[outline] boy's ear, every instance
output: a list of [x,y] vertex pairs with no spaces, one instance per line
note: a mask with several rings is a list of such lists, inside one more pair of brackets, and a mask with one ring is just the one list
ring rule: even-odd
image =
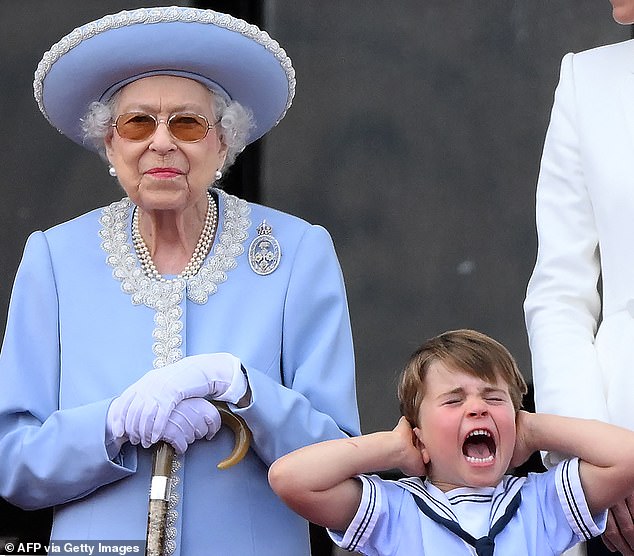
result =
[[413,429],[415,437],[414,446],[420,451],[425,465],[429,464],[430,460],[430,457],[424,443],[422,431],[417,427]]

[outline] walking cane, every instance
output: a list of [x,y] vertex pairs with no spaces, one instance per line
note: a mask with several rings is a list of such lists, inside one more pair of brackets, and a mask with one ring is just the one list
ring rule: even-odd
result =
[[[170,494],[170,478],[175,451],[171,445],[165,442],[159,442],[154,449],[151,484],[150,491],[145,556],[162,556],[165,542],[166,524],[168,505]],[[230,411],[224,403],[213,401],[220,414],[222,424],[229,427],[233,431],[235,438],[234,448],[228,458],[224,459],[217,465],[218,469],[224,470],[240,462],[248,451],[251,439],[251,433],[243,419]]]

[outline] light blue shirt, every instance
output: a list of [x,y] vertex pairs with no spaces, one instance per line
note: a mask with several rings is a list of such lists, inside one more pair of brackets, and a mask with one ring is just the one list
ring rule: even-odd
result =
[[417,497],[439,516],[456,522],[476,539],[485,536],[494,522],[501,516],[517,492],[521,491],[521,502],[514,516],[495,538],[496,554],[519,556],[556,556],[578,543],[603,533],[608,512],[593,517],[588,509],[578,472],[578,459],[564,461],[546,473],[534,473],[525,478],[506,476],[496,487],[482,488],[458,488],[445,493],[427,481],[411,478],[395,481],[387,481],[375,476],[360,476],[363,486],[362,500],[355,516],[345,533],[330,531],[330,535],[339,546],[369,556],[473,555],[475,551],[472,546],[419,510],[413,496]]

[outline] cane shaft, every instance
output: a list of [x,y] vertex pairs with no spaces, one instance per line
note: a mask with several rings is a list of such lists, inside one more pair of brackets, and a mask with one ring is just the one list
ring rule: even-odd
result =
[[159,500],[149,500],[148,526],[147,535],[146,556],[162,556],[165,540],[167,509],[167,502]]
[[159,442],[155,448],[153,458],[152,478],[148,514],[148,521],[146,545],[146,556],[162,556],[165,543],[168,505],[170,495],[171,481],[170,477],[174,455],[174,448],[165,442]]

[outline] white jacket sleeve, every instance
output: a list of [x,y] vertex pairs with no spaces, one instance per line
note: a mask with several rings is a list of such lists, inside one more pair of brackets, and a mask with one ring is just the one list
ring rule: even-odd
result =
[[[600,268],[597,231],[591,202],[585,180],[580,138],[578,134],[577,107],[573,53],[564,57],[550,122],[546,137],[537,189],[537,214],[538,254],[535,268],[529,283],[524,307],[531,352],[537,410],[571,416],[607,420],[607,412],[594,343],[601,307],[598,283]],[[550,465],[556,461],[556,457],[545,462]]]

